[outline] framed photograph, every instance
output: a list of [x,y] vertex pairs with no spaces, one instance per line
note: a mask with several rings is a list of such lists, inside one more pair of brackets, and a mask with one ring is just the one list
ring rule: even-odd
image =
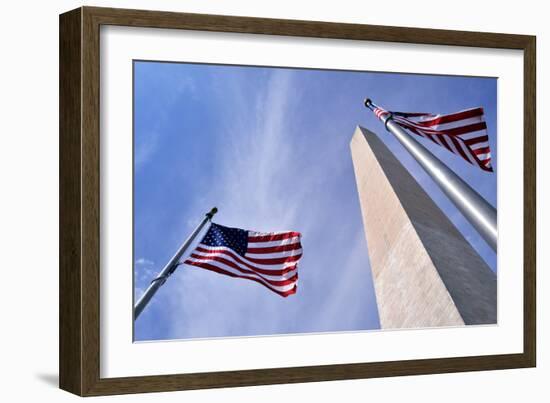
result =
[[60,15],[60,388],[84,396],[532,367],[536,364],[535,281],[536,200],[535,119],[535,40],[534,36],[84,7]]

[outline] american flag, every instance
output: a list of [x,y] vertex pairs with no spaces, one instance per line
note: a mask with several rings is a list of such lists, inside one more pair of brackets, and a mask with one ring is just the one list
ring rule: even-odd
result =
[[229,276],[251,280],[259,283],[274,292],[284,297],[296,293],[298,276],[297,268],[298,260],[302,257],[301,234],[293,231],[263,233],[228,227],[212,223],[204,237],[184,263]]
[[460,156],[468,162],[488,172],[493,172],[489,142],[483,108],[479,107],[444,115],[435,115],[427,113],[415,113],[389,112],[379,107],[374,107],[374,113],[380,120],[391,113],[392,119],[399,125],[417,135],[426,138]]

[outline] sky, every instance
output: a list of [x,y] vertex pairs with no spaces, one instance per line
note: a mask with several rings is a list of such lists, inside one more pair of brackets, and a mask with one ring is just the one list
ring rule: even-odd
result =
[[356,127],[360,125],[376,133],[442,209],[496,273],[496,255],[416,163],[362,103],[367,96],[385,109],[413,112],[449,113],[481,105],[485,110],[495,173],[486,173],[424,138],[419,140],[496,207],[496,174],[498,170],[496,111],[497,79],[367,72],[134,61],[134,299],[138,299],[152,280],[209,210],[215,206],[220,210],[213,220],[222,225],[263,232],[291,230],[302,232],[303,256],[299,263],[298,294],[283,298],[252,281],[232,278],[188,265],[181,265],[154,297],[135,323],[133,340],[138,341],[379,330],[379,321],[349,144]]

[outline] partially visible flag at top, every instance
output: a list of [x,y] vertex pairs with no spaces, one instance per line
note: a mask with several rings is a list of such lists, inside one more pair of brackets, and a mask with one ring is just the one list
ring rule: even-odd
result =
[[458,155],[468,162],[488,172],[493,172],[489,142],[483,108],[479,107],[444,115],[435,115],[427,113],[415,113],[389,112],[379,107],[375,107],[374,112],[379,119],[390,113],[394,121],[404,128],[417,135],[424,137]]
[[251,280],[259,283],[274,292],[284,297],[296,293],[298,276],[297,268],[298,260],[302,257],[301,233],[292,231],[263,233],[228,227],[212,223],[208,231],[188,259],[184,263],[229,276]]

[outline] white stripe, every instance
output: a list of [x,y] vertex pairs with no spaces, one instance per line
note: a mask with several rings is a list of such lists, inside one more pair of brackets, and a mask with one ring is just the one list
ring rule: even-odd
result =
[[477,154],[477,158],[482,161],[486,159],[491,157],[491,153],[489,152],[485,154]]
[[[208,264],[240,276],[247,275],[245,276],[253,277],[257,279],[269,287],[281,292],[289,291],[296,285],[296,280],[290,284],[283,286],[275,286],[268,283],[257,275],[253,274],[245,274],[231,267],[226,265],[222,262],[210,261]],[[205,263],[193,258],[189,258],[190,261]]]
[[470,145],[470,147],[473,151],[474,150],[485,147],[489,147],[489,143],[487,142],[480,142],[482,143],[478,143]]
[[[416,119],[421,119],[427,121],[439,118],[443,116],[447,116],[451,115],[460,114],[460,113],[472,111],[477,109],[479,108],[475,107],[473,108],[469,108],[454,112],[445,114],[430,115],[426,116],[422,116]],[[483,117],[483,112],[481,114]]]
[[459,140],[458,142],[471,163],[475,165],[476,164],[477,164],[475,157],[473,156],[471,151],[468,147],[464,142]]
[[450,136],[447,135],[443,135],[445,136],[442,136],[446,141],[449,146],[452,150],[453,153],[461,157],[462,159],[462,156],[456,147]]
[[[445,140],[441,137],[443,136],[437,135],[433,135],[432,138],[434,138],[435,142],[439,145],[445,148],[446,148],[444,142]],[[429,137],[425,135],[427,138],[431,138]]]
[[429,126],[431,129],[438,130],[446,130],[469,125],[482,122],[483,120],[481,116],[480,116],[472,118],[464,119],[452,122],[445,123],[437,125]]
[[248,252],[244,255],[247,257],[258,259],[258,258],[265,259],[280,258],[298,255],[302,253],[302,248],[301,248],[293,250],[280,252],[268,253],[250,253]]
[[[296,261],[292,262],[288,262],[280,264],[260,264],[253,262],[249,260],[245,257],[239,255],[239,258],[243,261],[253,266],[257,267],[261,269],[270,270],[280,270],[293,265],[297,263]],[[236,255],[238,255],[237,253],[229,248],[225,247],[213,247],[202,244],[199,244],[200,247],[207,249],[211,251],[221,251],[223,250],[231,252]],[[199,254],[204,254],[204,253],[196,250],[192,253]],[[220,252],[215,254],[221,256],[228,256]]]
[[248,231],[248,235],[251,236],[271,236],[285,234],[295,232],[297,231],[287,231],[269,232],[264,232]]
[[275,246],[286,245],[290,244],[299,243],[300,241],[300,237],[292,237],[294,238],[289,238],[287,239],[274,241],[266,242],[249,242],[248,244],[248,248],[270,247]]

